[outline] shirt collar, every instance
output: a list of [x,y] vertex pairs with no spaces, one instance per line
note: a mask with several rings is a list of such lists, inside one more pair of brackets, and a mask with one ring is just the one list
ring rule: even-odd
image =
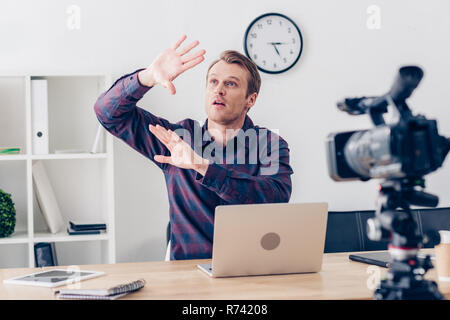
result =
[[[202,141],[202,147],[214,140],[213,139],[207,130],[208,124],[208,117],[202,127],[202,137],[205,137]],[[242,129],[245,134],[246,130],[254,127],[254,123],[248,115],[246,115],[245,118],[244,123],[241,129]],[[233,139],[233,140],[237,140],[242,146],[242,139],[237,139],[236,135]],[[245,144],[244,147],[248,149],[250,147]]]

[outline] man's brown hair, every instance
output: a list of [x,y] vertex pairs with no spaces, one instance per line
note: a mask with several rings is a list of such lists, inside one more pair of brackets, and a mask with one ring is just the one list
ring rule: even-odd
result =
[[239,65],[248,71],[249,76],[247,80],[248,85],[247,88],[246,98],[251,94],[255,92],[258,94],[260,89],[261,83],[261,78],[256,66],[249,58],[242,54],[237,51],[231,50],[227,50],[221,53],[220,58],[212,62],[208,69],[207,74],[207,79],[209,74],[210,69],[218,62],[222,60],[230,64],[234,63]]

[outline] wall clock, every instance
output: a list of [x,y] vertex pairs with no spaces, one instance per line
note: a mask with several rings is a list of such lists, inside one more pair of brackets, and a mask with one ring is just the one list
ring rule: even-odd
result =
[[268,13],[258,17],[251,22],[246,31],[244,39],[244,49],[247,56],[257,65],[258,69],[264,72],[273,74],[285,72],[294,66],[300,58],[303,47],[303,40],[301,32],[297,25],[291,19],[284,15],[277,13]]

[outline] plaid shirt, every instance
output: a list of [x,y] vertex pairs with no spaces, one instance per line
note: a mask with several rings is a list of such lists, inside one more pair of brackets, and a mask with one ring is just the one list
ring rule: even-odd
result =
[[[264,129],[267,134],[267,142],[275,138],[276,144],[267,143],[262,147],[260,139],[256,144],[250,145],[250,139],[244,138],[244,143],[236,136],[228,141],[222,148],[224,163],[218,163],[216,155],[217,150],[221,151],[207,131],[208,118],[201,128],[196,120],[186,119],[174,124],[135,105],[150,88],[139,84],[137,73],[140,69],[117,80],[112,87],[99,97],[94,108],[98,119],[105,129],[156,164],[163,171],[167,186],[170,210],[171,234],[171,260],[211,258],[213,237],[215,208],[219,205],[289,202],[292,188],[290,175],[294,173],[289,164],[289,150],[287,142],[270,130],[255,126],[247,114],[242,129],[244,133],[250,128],[259,134]],[[200,143],[195,138],[190,144],[197,153],[202,152],[203,157],[210,159],[210,164],[204,176],[194,170],[181,168],[165,163],[159,163],[154,160],[154,155],[163,155],[170,156],[170,151],[149,130],[149,124],[161,126],[176,132],[181,129],[193,135],[201,135]],[[277,154],[275,159],[271,158],[271,163],[258,159],[257,163],[249,164],[250,153],[256,149],[262,154],[269,156]],[[263,170],[276,163],[276,172],[264,175]],[[227,152],[231,147],[233,163],[228,162]],[[237,161],[240,152],[245,155],[245,163]]]

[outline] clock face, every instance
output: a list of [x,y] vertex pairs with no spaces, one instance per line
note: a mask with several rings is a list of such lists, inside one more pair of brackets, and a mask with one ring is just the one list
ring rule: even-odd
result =
[[290,19],[282,14],[274,13],[269,13],[258,17],[252,22],[247,29],[244,39],[244,47],[246,55],[256,64],[259,70],[268,73],[279,73],[289,70],[299,60],[303,46],[303,41],[301,33],[296,24]]

